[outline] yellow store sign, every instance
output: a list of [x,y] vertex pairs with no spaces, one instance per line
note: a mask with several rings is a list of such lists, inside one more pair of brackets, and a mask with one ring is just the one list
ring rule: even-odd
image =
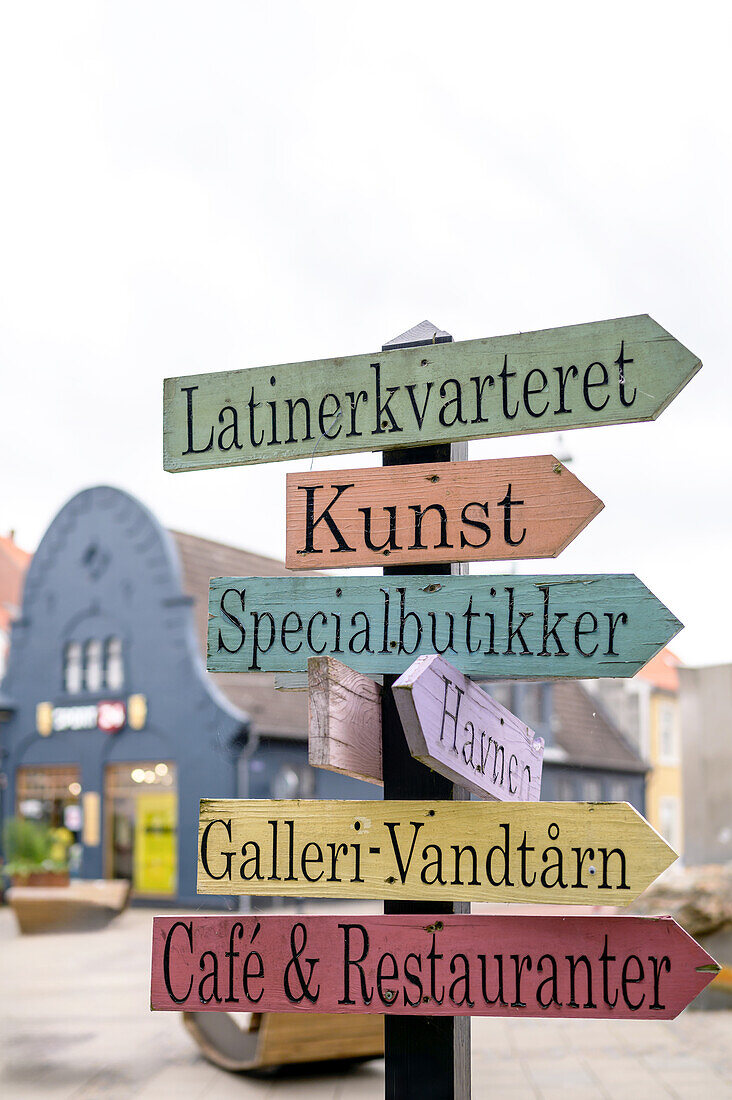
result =
[[177,885],[177,797],[174,791],[139,793],[136,802],[134,869],[134,889],[139,894],[175,895]]

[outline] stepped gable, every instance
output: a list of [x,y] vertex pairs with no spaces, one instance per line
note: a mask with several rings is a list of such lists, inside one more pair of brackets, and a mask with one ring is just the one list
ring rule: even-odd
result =
[[572,765],[641,773],[649,769],[621,732],[613,723],[597,699],[578,681],[555,681],[552,687],[553,703],[552,710],[555,723],[554,742],[567,753],[567,760],[562,762]]
[[[292,576],[282,562],[221,543],[176,531],[169,531],[179,552],[184,592],[193,598],[194,621],[200,647],[205,661],[208,618],[208,591],[210,578],[222,576]],[[307,739],[307,692],[276,691],[274,685],[274,675],[265,673],[210,674],[217,687],[227,699],[248,716],[253,731],[262,737]]]

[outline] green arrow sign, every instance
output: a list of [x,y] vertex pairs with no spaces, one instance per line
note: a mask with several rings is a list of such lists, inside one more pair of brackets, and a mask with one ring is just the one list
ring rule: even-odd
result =
[[701,366],[699,359],[650,318],[644,315],[543,331],[277,366],[166,379],[164,393],[164,469],[174,472],[368,450],[385,450],[497,436],[651,420],[656,418]]
[[358,672],[402,674],[419,654],[439,652],[466,675],[524,679],[631,677],[681,629],[681,623],[634,575],[442,576],[362,576],[221,578],[211,580],[209,599],[208,669],[215,672],[306,671],[308,658],[320,655],[338,657]]

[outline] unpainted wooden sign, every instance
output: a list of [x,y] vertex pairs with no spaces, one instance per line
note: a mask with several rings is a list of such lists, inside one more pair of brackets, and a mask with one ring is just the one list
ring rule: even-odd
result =
[[371,679],[352,670],[332,657],[315,657],[308,660],[308,756],[311,766],[333,771],[383,786],[382,750],[381,687]]
[[418,655],[438,652],[465,674],[495,678],[539,679],[632,676],[682,628],[678,620],[634,575],[430,576],[319,576],[215,578],[210,583],[207,669],[214,672],[305,672],[310,656],[333,656],[364,674],[402,674]]
[[360,451],[398,449],[437,443],[655,419],[701,366],[700,360],[647,315],[643,315],[528,333],[275,366],[169,378],[164,383],[164,469],[175,472]]
[[556,557],[602,509],[603,503],[554,456],[535,457],[335,471],[312,471],[287,475],[287,567],[293,570],[352,567]]
[[153,921],[151,1007],[156,1010],[361,1013],[625,1019],[672,1019],[715,977],[719,965],[670,917],[515,916],[507,915],[291,916],[156,916]]
[[197,892],[204,894],[237,894],[350,898],[508,901],[627,905],[677,858],[675,852],[628,803],[556,803],[293,800],[201,800]]
[[540,795],[544,740],[476,684],[471,681],[439,655],[420,656],[392,686],[403,729],[411,754],[422,763],[483,798],[505,801],[539,801]]

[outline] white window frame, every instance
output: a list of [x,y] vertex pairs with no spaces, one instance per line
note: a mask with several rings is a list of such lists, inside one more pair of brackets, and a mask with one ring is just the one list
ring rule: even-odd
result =
[[680,811],[680,799],[674,795],[660,796],[659,805],[659,831],[666,841],[675,851],[679,850],[681,839],[680,828],[681,824]]
[[678,709],[676,703],[671,700],[660,700],[657,705],[658,735],[658,763],[667,766],[678,766],[680,762],[680,755]]

